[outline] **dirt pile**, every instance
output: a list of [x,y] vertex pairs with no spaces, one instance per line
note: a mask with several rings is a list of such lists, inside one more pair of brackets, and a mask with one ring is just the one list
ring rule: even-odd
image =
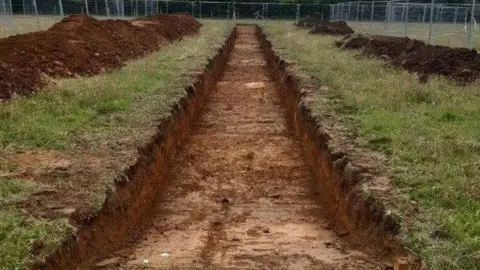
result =
[[344,21],[333,22],[322,20],[315,18],[307,18],[304,20],[300,20],[297,24],[298,27],[307,28],[312,28],[309,34],[319,34],[340,35],[346,35],[353,34],[354,30],[348,26],[346,22]]
[[197,32],[202,25],[192,17],[184,14],[163,14],[137,19],[132,21],[118,20],[99,20],[83,15],[72,15],[67,17],[47,30],[0,39],[0,100],[8,99],[15,95],[27,94],[38,90],[42,85],[42,74],[54,77],[72,77],[76,75],[93,75],[122,66],[126,60],[148,54],[171,40],[178,39],[185,35]]
[[299,20],[296,24],[296,26],[303,28],[311,28],[318,24],[320,24],[324,21],[318,18],[312,17],[306,17],[305,19],[301,20]]
[[313,29],[310,32],[310,34],[320,34],[339,35],[344,35],[353,34],[354,30],[348,26],[346,22],[342,21],[336,22],[332,22],[324,21],[320,24],[315,25]]
[[336,46],[347,49],[360,49],[366,55],[380,58],[385,60],[396,66],[401,67],[411,72],[418,73],[422,81],[426,81],[431,74],[442,75],[456,82],[462,84],[468,84],[480,78],[480,57],[475,49],[455,48],[425,44],[424,42],[406,37],[376,36],[355,35],[346,37],[342,40],[336,42]]

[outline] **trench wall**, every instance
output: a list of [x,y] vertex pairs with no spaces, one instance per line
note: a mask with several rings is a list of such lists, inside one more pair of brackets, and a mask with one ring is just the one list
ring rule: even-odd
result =
[[120,247],[131,237],[131,233],[146,219],[150,208],[154,203],[165,182],[171,160],[174,156],[177,146],[182,140],[185,134],[192,126],[199,114],[205,97],[215,86],[224,69],[236,37],[236,28],[227,38],[214,57],[210,59],[204,70],[196,76],[195,82],[186,88],[186,95],[179,100],[172,108],[168,118],[163,120],[157,127],[156,135],[138,151],[139,155],[135,164],[129,167],[115,179],[115,190],[107,191],[106,199],[99,212],[92,216],[87,215],[81,218],[82,227],[78,231],[76,235],[66,240],[62,246],[48,258],[46,263],[32,267],[43,269],[68,269],[89,268],[100,258],[104,257]]
[[[185,90],[187,94],[172,107],[170,116],[158,125],[156,135],[139,150],[140,154],[135,164],[127,169],[115,179],[115,190],[107,192],[107,197],[100,211],[93,216],[85,216],[82,221],[83,227],[48,258],[46,263],[33,268],[56,269],[89,268],[98,260],[105,257],[125,244],[137,227],[147,218],[149,211],[164,183],[178,144],[180,144],[184,135],[192,126],[199,114],[206,95],[215,87],[216,82],[222,74],[236,38],[236,28],[218,50],[216,56],[211,59],[203,72],[199,73],[194,83]],[[287,62],[277,55],[261,29],[257,27],[257,36],[260,40],[272,76],[276,81],[278,91],[284,102],[286,112],[304,148],[307,159],[320,188],[323,199],[321,203],[326,207],[329,219],[334,221],[337,232],[348,237],[352,243],[357,243],[363,246],[368,245],[388,256],[394,253],[404,253],[394,239],[400,228],[399,222],[390,216],[381,201],[374,198],[366,198],[361,184],[373,179],[368,179],[368,169],[363,168],[348,158],[349,154],[335,149],[330,143],[332,136],[337,136],[322,129],[322,119],[316,118],[305,100],[315,92],[315,85],[306,84],[287,68]]]
[[372,183],[378,179],[386,179],[382,176],[379,178],[377,170],[369,168],[355,161],[354,154],[338,147],[332,143],[334,137],[345,144],[353,145],[353,142],[346,141],[342,135],[325,128],[327,122],[313,114],[310,101],[314,99],[315,92],[320,86],[298,75],[291,69],[289,69],[287,61],[276,53],[271,43],[258,25],[256,35],[260,39],[271,76],[276,80],[277,90],[283,101],[287,116],[301,142],[311,170],[320,189],[322,205],[327,209],[327,218],[335,223],[335,229],[338,234],[347,238],[352,243],[368,247],[372,251],[387,257],[404,255],[403,249],[396,239],[396,235],[400,232],[400,222],[395,216],[391,215],[382,200],[368,193],[364,187],[365,184]]

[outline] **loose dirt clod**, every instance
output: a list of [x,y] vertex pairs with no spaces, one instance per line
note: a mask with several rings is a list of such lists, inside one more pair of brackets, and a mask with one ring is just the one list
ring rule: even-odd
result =
[[345,21],[329,22],[331,21],[322,20],[314,18],[307,18],[303,20],[300,20],[296,25],[303,28],[312,28],[312,30],[308,33],[313,34],[318,34],[339,35],[344,35],[353,34],[354,30],[348,26]]
[[348,49],[360,49],[364,55],[377,57],[387,61],[394,65],[405,69],[411,72],[418,73],[421,80],[426,81],[430,75],[441,75],[445,76],[451,80],[463,84],[468,84],[480,78],[480,57],[475,49],[457,48],[425,44],[424,42],[406,37],[399,37],[372,35],[355,35],[345,37],[344,39],[335,43],[337,47]]
[[160,14],[131,21],[119,20],[98,20],[85,15],[72,15],[67,17],[47,30],[0,39],[0,100],[8,99],[13,96],[27,94],[38,90],[43,84],[42,75],[54,77],[69,77],[91,75],[107,71],[122,66],[126,60],[148,54],[172,40],[180,38],[185,35],[195,33],[202,25],[192,17],[184,14]]

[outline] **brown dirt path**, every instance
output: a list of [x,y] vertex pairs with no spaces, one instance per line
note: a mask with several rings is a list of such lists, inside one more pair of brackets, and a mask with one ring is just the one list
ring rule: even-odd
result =
[[174,160],[169,182],[153,211],[152,224],[135,246],[116,253],[119,258],[109,259],[97,265],[109,268],[134,269],[152,268],[157,269],[381,269],[381,263],[359,251],[350,249],[332,232],[329,223],[322,218],[322,210],[316,199],[322,192],[317,191],[303,156],[300,144],[285,118],[281,101],[276,92],[274,82],[270,78],[253,26],[239,26],[237,39],[223,77],[207,99],[196,127],[186,137]]

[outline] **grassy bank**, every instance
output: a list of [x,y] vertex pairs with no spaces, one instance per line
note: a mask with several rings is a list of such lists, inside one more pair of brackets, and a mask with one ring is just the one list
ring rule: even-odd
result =
[[[433,269],[480,269],[480,87],[480,83],[466,87],[456,86],[442,78],[433,78],[428,84],[421,84],[416,77],[404,71],[386,67],[385,62],[357,57],[355,52],[345,52],[333,47],[334,37],[309,35],[306,30],[295,29],[291,23],[266,23],[264,27],[277,50],[287,59],[295,62],[302,71],[312,76],[326,88],[331,106],[341,118],[345,125],[349,127],[359,136],[361,147],[384,153],[388,160],[389,168],[404,200],[420,207],[411,220],[404,219],[405,229],[402,235],[408,247],[419,255]],[[327,108],[317,106],[317,114]]]
[[[47,88],[31,97],[18,99],[0,105],[0,198],[0,269],[23,269],[31,260],[42,257],[56,246],[65,235],[73,231],[66,218],[41,218],[27,211],[21,211],[22,202],[34,195],[48,190],[82,192],[86,194],[85,202],[76,202],[76,204],[97,205],[102,202],[105,191],[122,165],[135,158],[136,148],[144,143],[155,131],[155,126],[169,111],[170,105],[184,94],[184,87],[194,79],[188,74],[201,69],[216,52],[215,45],[223,41],[234,25],[229,22],[204,21],[200,34],[185,38],[166,47],[146,57],[131,62],[121,69],[92,77],[58,80],[51,84]],[[41,163],[28,174],[20,168],[22,164],[16,164],[14,157],[28,152],[30,156],[40,153],[47,153],[40,157],[61,156],[64,160],[73,157],[67,164],[81,168],[69,174],[56,172],[45,177],[45,169]],[[105,160],[107,166],[101,165],[92,182],[80,184],[83,178],[93,177],[85,174],[81,180],[77,174],[88,173],[89,167],[82,168],[82,163],[93,159],[100,164]],[[40,252],[34,246],[40,246]]]

